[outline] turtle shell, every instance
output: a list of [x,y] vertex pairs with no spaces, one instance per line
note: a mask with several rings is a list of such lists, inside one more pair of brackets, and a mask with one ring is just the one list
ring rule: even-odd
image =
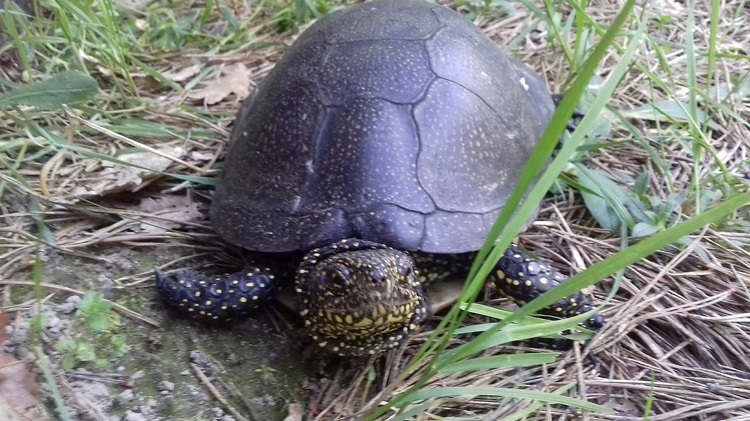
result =
[[552,115],[554,104],[544,82],[530,68],[507,56],[473,24],[455,11],[430,3],[400,0],[378,0],[329,14],[304,31],[240,110],[235,122],[224,169],[213,200],[212,219],[217,232],[231,243],[254,251],[271,252],[305,250],[351,237],[385,244],[395,248],[436,253],[457,253],[478,250],[509,196],[525,164]]

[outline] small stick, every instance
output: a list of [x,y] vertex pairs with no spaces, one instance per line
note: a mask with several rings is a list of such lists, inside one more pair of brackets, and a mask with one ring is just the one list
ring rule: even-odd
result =
[[245,418],[225,400],[218,390],[215,387],[208,378],[196,364],[192,363],[191,362],[191,366],[196,376],[214,398],[229,411],[232,416],[241,421],[249,421]]

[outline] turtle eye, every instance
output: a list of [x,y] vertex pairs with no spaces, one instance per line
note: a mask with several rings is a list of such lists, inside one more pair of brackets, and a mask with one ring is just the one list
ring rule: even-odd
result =
[[397,261],[398,272],[403,278],[408,278],[413,276],[415,272],[415,266],[414,262],[410,259],[402,258]]
[[352,277],[352,273],[350,269],[347,265],[336,265],[335,269],[331,275],[332,275],[333,280],[341,285],[347,285],[351,281]]
[[317,287],[321,290],[327,290],[330,283],[330,279],[328,275],[323,274],[319,274],[317,278]]
[[413,267],[411,265],[405,264],[407,265],[399,265],[399,273],[402,277],[407,278],[411,277],[413,275],[414,271]]

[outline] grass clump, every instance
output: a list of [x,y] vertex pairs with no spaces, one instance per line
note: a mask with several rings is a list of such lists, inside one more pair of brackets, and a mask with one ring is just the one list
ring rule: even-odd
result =
[[84,363],[92,363],[99,369],[107,369],[109,360],[122,358],[127,352],[126,337],[119,332],[121,323],[119,315],[112,311],[112,305],[108,300],[103,300],[101,294],[88,291],[77,305],[77,311],[72,323],[66,334],[68,338],[57,341],[54,345],[54,349],[63,354],[62,369],[69,370]]

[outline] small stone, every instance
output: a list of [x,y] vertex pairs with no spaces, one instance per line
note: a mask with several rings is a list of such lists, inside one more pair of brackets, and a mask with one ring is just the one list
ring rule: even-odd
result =
[[210,362],[208,358],[201,352],[197,350],[195,350],[190,352],[189,357],[191,361],[192,362],[197,365],[201,366],[210,364]]
[[59,329],[61,323],[61,319],[54,314],[51,315],[47,317],[47,329],[49,330],[53,328],[57,328]]
[[175,386],[174,383],[167,381],[162,381],[157,384],[157,389],[161,392],[166,392],[168,393],[173,391]]
[[56,307],[56,311],[57,311],[64,314],[68,314],[73,313],[76,309],[76,304],[74,303],[70,303],[66,302],[66,303],[61,304]]
[[75,390],[88,398],[95,406],[101,410],[106,411],[112,407],[114,400],[105,384],[100,382],[82,381],[72,383],[72,385]]
[[122,419],[124,421],[148,421],[148,419],[142,414],[128,410],[125,414]]
[[132,390],[126,390],[117,395],[114,401],[114,404],[119,407],[124,407],[131,403],[136,398]]

